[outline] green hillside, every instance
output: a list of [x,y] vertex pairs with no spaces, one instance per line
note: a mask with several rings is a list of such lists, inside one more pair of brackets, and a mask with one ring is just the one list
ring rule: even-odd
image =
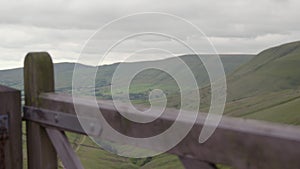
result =
[[226,105],[225,114],[238,117],[251,118],[276,122],[300,125],[300,111],[299,107],[300,87],[300,42],[294,42],[267,49],[260,53],[250,61],[235,71],[227,78],[228,92],[228,102]]
[[[284,102],[267,109],[264,109],[251,114],[244,116],[247,118],[252,118],[262,120],[266,120],[274,122],[285,123],[295,125],[300,125],[300,117],[299,113],[300,107],[300,97],[298,97],[298,98],[287,101],[289,102]],[[300,95],[299,91],[298,94]]]
[[265,50],[259,54],[246,64],[238,69],[232,74],[228,77],[229,95],[229,99],[237,99],[252,96],[259,94],[285,90],[288,89],[297,89],[300,85],[300,42],[294,42],[292,43],[286,44],[275,47]]
[[[300,42],[293,42],[264,50],[248,62],[238,68],[230,74],[227,74],[227,101],[224,114],[230,116],[246,118],[251,118],[275,122],[291,124],[300,124],[300,109],[297,109],[297,100],[300,95]],[[210,105],[210,85],[199,89],[201,97],[200,111],[207,112]],[[170,102],[169,106],[174,107],[180,103],[178,92],[168,98]],[[289,106],[292,106],[288,109],[284,109]]]
[[[161,71],[157,70],[150,69],[139,73],[132,83],[131,90],[132,88],[132,95],[137,94],[141,95],[145,97],[148,93],[149,88],[158,88],[165,89],[166,92],[173,93],[178,91],[177,85],[173,79],[167,74]],[[95,80],[96,87],[97,91],[96,95],[100,98],[109,99],[111,94],[110,93],[110,87],[111,81],[113,74],[119,63],[115,63],[117,64],[106,65],[98,67],[97,76]],[[73,72],[75,64],[73,63],[59,63],[54,65],[55,77],[55,84],[57,92],[71,92],[72,80]],[[185,55],[180,57],[190,68],[194,74],[199,85],[199,87],[203,87],[208,84],[208,77],[205,69],[202,63],[198,58],[198,56],[192,55]],[[23,90],[23,71],[22,67],[17,69],[5,70],[0,70],[0,83],[12,87]],[[142,62],[124,63],[123,65],[126,69],[130,69],[133,67],[143,67],[146,65],[162,65],[171,69],[172,72],[180,74],[186,73],[181,69],[182,65],[178,65],[174,58],[169,58],[169,59],[147,62]],[[250,60],[254,55],[220,55],[226,73],[229,74],[236,69],[236,68]],[[84,73],[89,70],[94,69],[94,67],[87,66],[79,64],[83,80],[87,75]],[[121,81],[123,80],[119,79]]]
[[[246,118],[250,118],[288,124],[300,125],[300,42],[293,42],[264,50],[256,56],[248,55],[221,55],[221,57],[227,77],[228,95],[225,111],[225,115]],[[89,139],[84,136],[75,135],[71,134],[70,137],[83,163],[86,168],[114,168],[118,169],[125,168],[183,168],[176,156],[166,155],[162,155],[149,159],[131,159],[119,157],[102,150],[92,148],[88,146],[96,146]],[[137,75],[132,82],[130,88],[130,96],[134,103],[147,104],[148,94],[150,90],[158,88],[163,90],[166,94],[168,99],[168,106],[177,108],[180,102],[178,88],[175,81],[168,74],[158,70],[151,69],[142,72]],[[194,55],[179,56],[191,69],[197,81],[201,95],[201,111],[207,111],[210,103],[210,90],[207,72],[199,59]],[[111,99],[110,87],[112,76],[119,63],[109,65],[99,66],[96,79],[96,94],[99,98],[106,99]],[[59,92],[71,92],[72,76],[74,67],[74,63],[61,63],[55,65],[55,70],[56,90]],[[169,67],[172,73],[183,75],[185,74],[180,65],[172,58],[168,59],[148,62],[124,63],[123,67],[130,71],[133,67],[142,67],[153,64]],[[6,85],[17,88],[22,89],[23,85],[23,80],[22,69],[14,69],[10,70],[0,71],[0,83]],[[90,70],[94,68],[83,65],[79,65],[82,69],[81,76],[83,81],[87,75],[85,70]],[[124,81],[120,77],[119,82]],[[120,91],[125,90],[120,87]]]
[[[268,49],[260,53],[244,65],[238,67],[235,71],[229,70],[227,64],[223,61],[227,73],[228,99],[225,110],[225,114],[227,115],[245,118],[250,118],[288,124],[299,125],[300,123],[300,68],[300,42],[295,42]],[[146,92],[148,87],[158,87],[163,88],[168,91],[174,89],[170,86],[174,85],[167,77],[160,72],[156,72],[152,70],[152,72],[145,72],[133,82],[133,92],[140,93]],[[180,168],[182,167],[176,157],[167,155],[163,155],[155,158],[140,168],[175,168],[173,167]],[[180,102],[178,99],[178,93],[172,93],[168,98],[170,102],[169,106],[176,106]],[[184,61],[189,63],[194,73],[202,71],[200,64],[193,61],[188,62],[191,57]],[[197,76],[202,78],[197,79],[200,88],[207,85],[207,76],[205,77],[205,72],[202,74]],[[201,91],[204,102],[209,103],[209,87],[204,87]],[[207,110],[207,105],[203,105],[202,110]],[[156,83],[157,79],[161,80],[158,86]],[[193,63],[198,66],[193,67]],[[152,77],[149,79],[144,77]],[[104,85],[101,89],[105,89]],[[163,76],[165,78],[159,78]]]
[[[73,143],[74,149],[79,156],[85,168],[92,169],[100,168],[101,169],[118,169],[139,168],[146,169],[150,168],[169,169],[177,168],[178,169],[183,168],[180,162],[176,156],[164,154],[152,158],[140,159],[133,159],[125,158],[109,153],[104,150],[96,148],[98,146],[85,136],[69,133],[68,134],[71,143]],[[148,93],[149,88],[160,88],[169,93],[170,96],[176,95],[178,89],[174,80],[167,74],[157,70],[148,70],[137,75],[131,86],[131,90],[134,101],[137,102],[142,99],[145,99]],[[57,92],[65,92],[69,93],[71,90],[74,63],[60,63],[54,65],[56,89]],[[111,78],[115,69],[119,63],[110,65],[100,66],[98,68],[97,78],[95,79],[97,91],[97,96],[105,99],[110,98],[109,86],[111,82]],[[208,84],[208,77],[204,68],[197,56],[190,55],[186,55],[180,57],[191,69],[195,76],[200,87],[202,87]],[[2,84],[23,90],[23,68],[15,69],[0,71],[0,84]],[[225,71],[228,74],[235,70],[236,68],[250,60],[254,56],[250,55],[221,55],[221,59],[224,65]],[[174,64],[173,58],[165,59],[166,60],[147,62],[127,63],[123,64],[129,69],[132,67],[141,67],[148,64],[161,64],[170,67],[174,73],[185,74],[181,70],[179,65]],[[82,65],[78,65],[84,70],[82,73],[82,79],[86,76],[85,71],[93,69],[93,67]],[[26,155],[25,158],[24,164],[26,164]]]

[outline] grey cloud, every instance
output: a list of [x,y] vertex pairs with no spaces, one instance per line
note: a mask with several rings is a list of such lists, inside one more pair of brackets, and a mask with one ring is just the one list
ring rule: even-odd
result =
[[[33,50],[46,50],[51,52],[54,56],[56,61],[75,61],[87,39],[99,28],[114,19],[137,12],[147,12],[152,11],[170,13],[184,18],[198,26],[212,41],[220,53],[255,53],[267,47],[281,43],[300,39],[300,25],[298,21],[300,14],[300,1],[294,0],[225,0],[221,1],[217,0],[191,0],[187,1],[173,0],[141,0],[119,1],[115,0],[107,1],[54,0],[50,1],[32,0],[20,1],[16,0],[0,1],[0,54],[1,65],[9,64],[13,67],[20,57]],[[152,22],[147,22],[147,18],[142,18],[130,23],[120,23],[117,27],[108,29],[95,45],[90,47],[89,51],[105,51],[108,47],[102,44],[119,39],[120,34],[142,30],[148,27],[157,27],[158,30],[169,33],[179,32],[178,37],[185,40],[192,39],[194,44],[201,44],[200,40],[195,39],[196,35],[191,35],[189,30],[174,23],[169,23],[162,19],[156,19],[154,26]],[[130,46],[141,47],[153,45],[168,49],[172,48],[166,39],[142,38],[133,42],[125,44],[123,49],[118,52],[129,52]],[[12,61],[7,61],[7,57],[13,59],[14,65],[12,65]],[[116,55],[111,61],[118,60]],[[22,59],[20,59],[18,66],[22,64]]]

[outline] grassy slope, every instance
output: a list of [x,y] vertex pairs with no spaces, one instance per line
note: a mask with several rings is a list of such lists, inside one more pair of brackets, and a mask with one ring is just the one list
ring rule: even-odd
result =
[[[74,65],[73,63],[60,63],[55,65],[55,83],[57,91],[70,91],[72,84],[72,77],[73,73]],[[17,69],[5,70],[0,70],[0,84],[6,85],[20,89],[23,89],[23,71],[22,67]],[[205,85],[208,81],[207,77],[205,77],[206,72],[202,64],[196,56],[190,55],[185,56],[180,56],[181,59],[190,66],[196,77],[199,84]],[[154,85],[160,82],[160,84],[170,84],[170,77],[160,71],[154,70],[150,70],[148,71],[144,71],[145,75],[149,75],[146,77],[140,75],[140,78],[137,78],[137,82],[142,85],[148,84]],[[224,65],[226,73],[230,73],[242,64],[250,60],[254,55],[220,55]],[[114,71],[118,65],[118,64],[107,65],[98,67],[97,77],[95,81],[96,83],[96,87],[101,88],[110,85],[112,74],[113,76]],[[172,72],[181,73],[181,65],[173,65],[175,59],[173,58],[157,61],[147,62],[125,63],[124,65],[129,69],[132,67],[144,67],[144,65],[148,65],[152,64],[155,65],[159,64],[164,65],[167,67],[170,67]],[[78,65],[85,70],[93,70],[93,67]],[[83,79],[85,74],[83,73]]]
[[243,66],[238,69],[231,75],[228,78],[229,99],[237,99],[245,97],[253,96],[265,93],[276,91],[281,91],[287,89],[294,89],[300,86],[300,46],[300,42],[295,42],[287,44],[268,49],[262,52],[255,57],[249,62]]
[[300,124],[300,109],[296,106],[299,102],[300,92],[300,42],[295,42],[286,44],[263,51],[246,64],[238,69],[228,77],[228,92],[229,96],[225,111],[227,115],[271,121],[290,124]]
[[[300,46],[300,42],[293,42],[268,49],[260,53],[249,62],[242,66],[230,75],[227,77],[228,93],[227,101],[225,111],[225,115],[234,116],[245,118],[249,118],[280,123],[284,123],[292,125],[300,125]],[[209,97],[204,97],[204,103],[209,103]],[[208,93],[209,89],[205,88],[201,92]],[[207,111],[208,107],[201,110]]]
[[246,118],[251,118],[255,119],[271,121],[273,122],[290,124],[295,125],[300,125],[300,111],[299,113],[300,107],[300,98],[298,97],[299,98],[292,99],[286,102],[280,103],[271,107],[272,108],[263,109],[259,111],[243,116]]

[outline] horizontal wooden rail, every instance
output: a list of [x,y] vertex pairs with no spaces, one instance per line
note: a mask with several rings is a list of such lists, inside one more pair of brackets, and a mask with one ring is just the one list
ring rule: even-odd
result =
[[35,122],[41,124],[41,126],[46,127],[50,127],[55,128],[62,131],[68,131],[86,135],[99,136],[101,133],[101,125],[97,124],[97,120],[93,118],[81,118],[81,120],[85,122],[82,123],[87,123],[91,124],[92,128],[89,128],[85,130],[82,127],[76,115],[62,112],[53,111],[45,109],[38,108],[32,107],[24,106],[23,111],[24,112],[23,119],[24,120]]
[[[223,117],[216,131],[208,141],[202,144],[198,143],[198,137],[203,126],[206,115],[199,112],[197,120],[194,126],[187,136],[175,147],[168,152],[186,158],[214,163],[226,164],[239,169],[280,169],[284,168],[295,169],[299,169],[300,165],[300,127],[282,125],[252,120],[248,120],[228,117]],[[109,123],[113,127],[120,132],[129,136],[138,137],[145,137],[155,135],[163,131],[171,125],[176,119],[178,112],[176,109],[166,109],[162,116],[158,120],[145,124],[130,122],[119,114],[111,102],[107,101],[98,101],[101,113]],[[75,114],[74,104],[87,113],[86,115],[92,117],[96,115],[89,110],[94,109],[91,99],[87,98],[76,99],[76,103],[73,102],[72,96],[64,94],[44,93],[39,96],[40,108],[56,111]],[[185,118],[181,119],[182,123],[188,123],[191,119],[187,111]],[[145,145],[134,145],[153,150],[158,149],[149,144]],[[114,141],[111,136],[103,134],[101,138]],[[128,110],[128,113],[136,113],[125,106],[124,104],[124,110]],[[132,144],[129,142],[123,144]]]

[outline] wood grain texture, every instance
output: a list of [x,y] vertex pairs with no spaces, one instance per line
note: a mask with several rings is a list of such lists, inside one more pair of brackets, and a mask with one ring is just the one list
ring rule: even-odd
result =
[[5,163],[6,169],[21,169],[22,167],[23,160],[22,153],[22,133],[21,127],[22,129],[21,110],[21,96],[20,91],[8,87],[2,86],[0,84],[0,114],[7,114],[9,118],[9,136],[7,142],[6,140],[5,149]]
[[[198,139],[201,130],[203,126],[206,115],[199,112],[197,120],[192,129],[184,139],[175,147],[168,152],[187,158],[218,164],[224,164],[240,169],[284,169],[282,168],[296,169],[300,169],[300,128],[298,127],[271,123],[253,120],[247,120],[239,118],[223,117],[218,127],[213,135],[204,144],[199,144]],[[101,112],[108,122],[117,130],[121,133],[131,136],[138,137],[149,136],[154,135],[163,131],[173,123],[177,116],[178,110],[172,109],[167,109],[159,119],[147,124],[136,123],[130,122],[120,115],[111,102],[105,101],[99,101],[100,108]],[[40,94],[41,105],[43,108],[75,114],[73,99],[70,95],[50,93]],[[78,99],[76,104],[87,114],[85,115],[95,116],[92,110],[96,109],[91,103],[91,99],[87,98]],[[159,148],[150,144],[145,144],[133,145],[154,150]],[[187,111],[186,116],[179,121],[183,124],[191,122]],[[108,135],[101,135],[102,138],[114,141],[112,136]],[[129,142],[125,143],[123,144],[133,144]],[[134,113],[128,109],[129,113]],[[126,110],[126,104],[123,109]],[[102,132],[105,133],[105,127]]]
[[48,110],[48,109],[37,108],[35,107],[30,107],[24,106],[23,111],[24,109],[24,113],[23,120],[35,122],[40,124],[41,126],[54,128],[63,131],[67,131],[74,132],[80,134],[94,136],[99,136],[101,133],[101,125],[97,125],[97,120],[93,118],[81,118],[81,122],[92,124],[92,127],[84,130],[81,125],[76,115],[62,112]]
[[[36,53],[31,53],[27,54],[24,64],[24,81],[25,101],[25,105],[39,107],[40,103],[38,97],[40,93],[45,92],[54,92],[54,81],[53,64],[51,58],[49,54],[45,52],[40,52]],[[26,122],[27,135],[28,159],[28,169],[56,169],[58,165],[57,162],[57,156],[54,148],[44,128],[43,129],[40,125],[33,122]]]

